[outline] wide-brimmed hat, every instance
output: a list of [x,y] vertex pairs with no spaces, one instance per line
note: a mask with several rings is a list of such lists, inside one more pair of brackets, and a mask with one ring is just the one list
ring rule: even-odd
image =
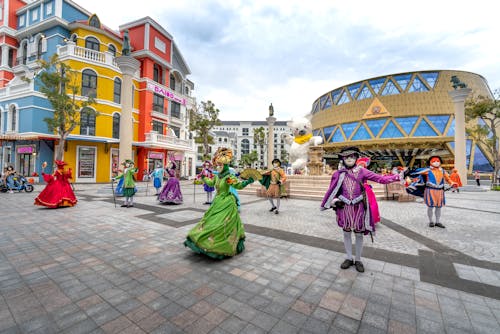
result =
[[359,158],[360,152],[358,147],[350,146],[351,147],[346,147],[341,150],[338,154],[339,156],[344,157],[354,154],[356,154]]
[[437,155],[432,155],[434,156],[430,156],[428,160],[428,165],[430,165],[430,163],[433,158],[437,158],[439,159],[441,164],[443,163],[442,159],[441,157]]
[[276,158],[272,160],[272,164],[277,163],[278,163],[281,168],[281,161],[277,158]]
[[63,166],[68,164],[64,161],[60,160],[55,160],[55,162],[58,167],[62,167]]

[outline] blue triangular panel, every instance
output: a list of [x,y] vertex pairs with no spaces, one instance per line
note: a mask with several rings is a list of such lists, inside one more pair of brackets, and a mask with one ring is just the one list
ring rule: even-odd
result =
[[342,128],[347,139],[350,137],[353,131],[358,124],[357,122],[352,122],[354,123],[350,123],[342,124]]
[[329,138],[333,132],[336,126],[333,126],[329,127],[323,128],[323,132],[325,136],[325,141],[328,141]]
[[345,94],[345,91],[343,91],[337,103],[337,105],[339,105],[349,102],[349,99],[346,92]]
[[391,120],[390,122],[387,126],[384,131],[381,135],[380,138],[397,138],[404,137],[404,136],[401,132]]
[[413,135],[414,137],[437,136],[437,134],[431,127],[425,119],[422,119],[418,127],[414,133]]
[[340,130],[336,130],[330,141],[331,142],[343,142],[345,141]]
[[369,132],[368,132],[363,124],[361,124],[361,125],[358,129],[354,135],[351,140],[364,140],[371,139]]
[[451,124],[446,135],[449,136],[454,136],[455,134],[455,119],[453,119]]
[[369,81],[369,85],[370,84],[372,88],[375,93],[376,94],[380,94],[380,90],[382,86],[386,79],[387,78],[377,78],[379,79],[374,79]]
[[445,129],[450,117],[449,115],[434,115],[432,116],[427,116],[427,120],[428,118],[438,130],[442,135]]
[[477,144],[476,143],[474,152],[473,169],[474,171],[477,170],[484,172],[491,172],[495,169],[493,167],[485,156],[484,154]]
[[438,72],[429,72],[425,73],[421,73],[422,78],[426,80],[429,86],[429,87],[434,88],[436,82],[438,78]]
[[397,123],[401,126],[406,133],[407,134],[411,133],[412,130],[415,124],[418,119],[418,117],[399,117],[401,118],[396,118]]
[[365,85],[362,89],[357,98],[358,101],[364,99],[373,97],[373,96],[371,92],[367,86]]
[[385,117],[384,119],[368,120],[365,121],[365,122],[375,137],[376,137],[385,123],[386,121]]
[[409,92],[424,92],[429,91],[429,90],[417,76],[416,76],[411,86],[408,91]]
[[394,78],[403,91],[405,91],[407,86],[411,79],[411,74],[402,74],[404,75],[399,75],[394,77]]

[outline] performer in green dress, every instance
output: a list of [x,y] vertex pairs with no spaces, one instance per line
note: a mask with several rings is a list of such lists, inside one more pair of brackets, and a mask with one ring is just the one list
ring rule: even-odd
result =
[[213,159],[214,165],[218,166],[219,173],[211,178],[203,177],[203,181],[209,186],[214,186],[216,189],[216,195],[210,207],[206,212],[201,220],[188,234],[184,244],[185,246],[190,248],[197,253],[206,255],[215,259],[221,259],[233,256],[244,251],[244,246],[245,232],[237,208],[236,199],[230,191],[231,186],[237,189],[242,189],[255,181],[251,176],[246,181],[241,181],[229,172],[229,164],[232,158],[232,151],[227,148],[219,148],[215,154]]
[[125,198],[124,204],[121,205],[121,207],[133,207],[133,197],[137,190],[135,186],[135,179],[134,174],[137,173],[138,169],[134,167],[134,161],[127,159],[124,163],[125,168],[123,172],[119,175],[112,179],[114,180],[124,178],[123,195]]

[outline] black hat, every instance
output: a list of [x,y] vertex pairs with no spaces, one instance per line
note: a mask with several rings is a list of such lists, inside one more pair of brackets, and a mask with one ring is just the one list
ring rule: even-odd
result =
[[433,158],[437,158],[439,159],[441,164],[443,163],[442,158],[440,156],[434,155],[432,156],[430,156],[428,160],[428,165],[430,165],[430,163]]
[[354,154],[356,154],[359,158],[360,154],[359,148],[352,146],[349,147],[346,147],[341,150],[338,154],[339,156],[344,157]]
[[277,163],[278,163],[281,168],[281,161],[277,158],[276,158],[272,160],[272,164]]

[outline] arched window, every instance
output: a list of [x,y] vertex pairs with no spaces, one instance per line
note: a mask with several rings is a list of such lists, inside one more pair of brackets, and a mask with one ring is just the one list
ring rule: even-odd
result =
[[162,83],[161,79],[162,77],[161,69],[159,65],[158,64],[154,64],[153,75],[153,80],[159,83]]
[[37,59],[41,59],[42,51],[43,36],[42,38],[41,36],[38,40],[37,45]]
[[170,88],[173,90],[175,90],[176,84],[175,76],[172,74],[170,74]]
[[26,65],[27,63],[27,53],[28,55],[27,46],[27,42],[26,40],[22,47],[22,64]]
[[80,134],[82,135],[95,136],[96,118],[95,113],[92,109],[88,108],[83,108],[80,113]]
[[116,48],[113,44],[109,44],[108,47],[108,52],[112,54],[115,58],[116,56]]
[[119,78],[115,78],[114,83],[114,94],[113,99],[115,103],[121,103],[121,86],[122,82]]
[[250,152],[250,143],[248,139],[243,139],[241,142],[241,153],[244,154],[249,154]]
[[95,14],[90,17],[88,25],[97,28],[101,29],[101,24],[99,19]]
[[87,37],[85,40],[85,48],[97,51],[101,50],[100,49],[100,42],[94,37]]
[[82,96],[89,96],[96,97],[97,85],[97,75],[93,70],[87,69],[82,72]]
[[119,113],[115,113],[113,116],[112,135],[113,138],[118,139],[119,139],[120,129],[120,115]]
[[8,130],[12,131],[16,131],[17,119],[17,109],[15,105],[11,105],[9,108],[9,116],[10,122],[8,125]]
[[69,39],[76,44],[77,42],[78,36],[76,34],[72,34],[71,38]]

